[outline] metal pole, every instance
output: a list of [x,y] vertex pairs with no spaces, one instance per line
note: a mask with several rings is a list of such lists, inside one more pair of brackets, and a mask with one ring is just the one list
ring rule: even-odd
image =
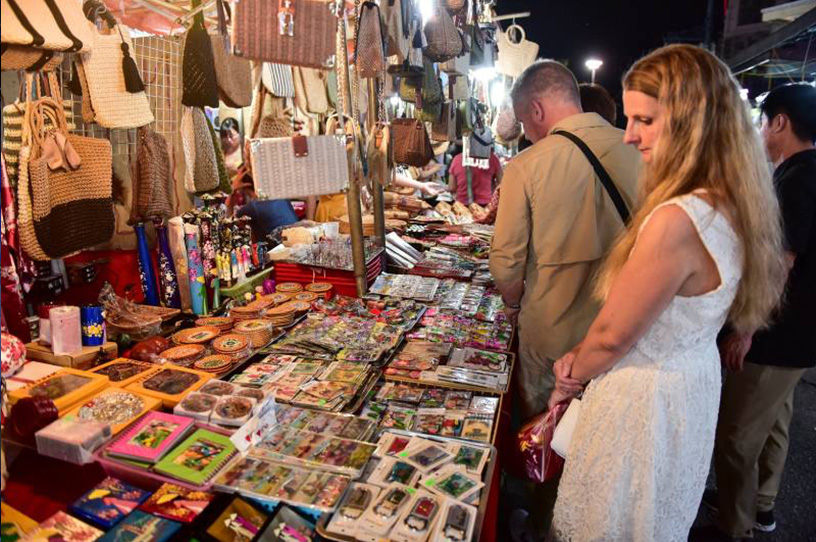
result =
[[704,38],[705,44],[705,48],[714,53],[714,13],[715,9],[714,0],[708,0],[705,21],[705,33]]
[[[386,179],[373,179],[371,185],[373,200],[373,207],[374,227],[375,235],[382,247],[385,248],[385,225],[383,184]],[[368,135],[372,134],[379,119],[377,113],[378,109],[377,78],[370,78],[368,81],[368,95],[369,99],[367,120],[368,128]]]

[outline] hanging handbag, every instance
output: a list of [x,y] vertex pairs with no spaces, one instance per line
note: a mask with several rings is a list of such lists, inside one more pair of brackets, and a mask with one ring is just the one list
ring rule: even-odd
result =
[[371,1],[367,1],[362,4],[357,29],[357,35],[355,51],[355,65],[360,78],[372,78],[380,76],[386,67],[386,63],[383,45],[383,34],[379,8],[377,4]]
[[370,180],[379,183],[384,186],[389,184],[391,168],[391,155],[390,151],[391,141],[390,129],[388,125],[378,122],[369,135],[367,154],[368,160],[368,175]]
[[437,121],[432,124],[431,139],[439,142],[452,141],[456,141],[457,108],[455,103],[449,100],[442,103],[441,113]]
[[353,181],[358,182],[362,180],[362,173],[365,168],[362,165],[363,161],[362,132],[360,125],[347,115],[342,115],[342,124],[339,115],[333,114],[327,119],[325,131],[327,135],[333,135],[338,138],[345,141],[346,146],[348,170],[348,178]]
[[435,62],[444,62],[460,55],[463,50],[463,39],[452,18],[445,8],[437,4],[433,17],[425,23],[424,32],[428,43],[424,49],[425,54]]
[[286,98],[295,98],[295,91],[292,68],[291,66],[285,64],[267,63],[263,63],[262,80],[263,84],[270,94],[274,96]]
[[521,125],[516,118],[512,106],[508,103],[501,106],[495,118],[493,126],[493,130],[500,142],[507,144],[516,140],[521,136],[522,130]]
[[491,39],[487,31],[479,26],[478,24],[474,24],[470,29],[471,36],[470,65],[471,69],[490,68],[495,66],[495,44]]
[[248,58],[270,62],[324,69],[332,68],[335,62],[336,40],[338,21],[336,10],[337,2],[333,0],[243,0],[236,5],[234,32],[235,42],[235,53]]
[[332,135],[310,137],[298,136],[290,138],[268,139],[250,139],[250,157],[256,193],[259,199],[288,199],[316,195],[334,194],[340,192],[349,185],[346,147],[343,141]]
[[328,98],[326,85],[327,75],[327,71],[312,68],[294,67],[293,72],[295,87],[295,97],[297,105],[303,110],[310,113],[319,114],[323,114],[327,112],[329,108]]
[[0,30],[0,41],[3,45],[8,44],[31,46],[36,49],[41,49],[66,52],[83,52],[90,51],[92,47],[92,39],[80,2],[76,1],[40,0],[1,0],[0,5],[0,16],[2,23]]
[[555,452],[552,446],[557,425],[567,409],[566,403],[561,403],[546,412],[537,416],[524,425],[517,435],[517,441],[521,454],[524,471],[528,478],[534,482],[541,483],[554,478],[562,471],[564,464],[564,459]]
[[462,54],[439,65],[441,70],[451,76],[464,76],[468,75],[470,64],[470,52],[465,50]]
[[[111,146],[109,140],[75,135],[68,132],[57,79],[52,71],[49,75],[49,85],[54,98],[42,98],[33,104],[29,116],[31,131],[31,153],[28,165],[33,224],[37,239],[44,252],[51,258],[59,258],[108,241],[113,235],[115,227],[112,193],[112,161]],[[46,114],[58,120],[58,128],[47,133],[44,129]]]
[[0,68],[4,71],[20,70],[37,71],[51,71],[61,64],[64,57],[61,53],[50,50],[43,50],[23,45],[3,44],[0,56]]
[[478,127],[474,129],[469,137],[469,150],[468,157],[476,159],[489,159],[493,150],[493,135],[491,129],[487,126],[483,126],[480,128]]
[[497,41],[498,51],[498,59],[495,66],[498,73],[511,77],[518,77],[529,66],[534,63],[538,54],[539,47],[537,43],[526,40],[526,34],[523,28],[517,24],[513,24],[508,27],[507,32],[502,32],[499,28]]
[[445,6],[449,13],[454,14],[460,12],[466,8],[467,4],[467,0],[440,0]]
[[250,106],[252,98],[252,86],[251,63],[247,60],[229,53],[225,39],[222,34],[215,34],[210,36],[214,59],[216,79],[220,99],[229,107],[238,108]]
[[423,69],[423,60],[424,56],[422,46],[423,46],[422,31],[418,21],[412,20],[410,23],[410,38],[406,57],[401,60],[396,56],[390,57],[387,72],[393,75],[404,77],[408,77],[422,75]]
[[[194,16],[192,24],[185,35],[182,59],[182,105],[202,108],[206,106],[217,108],[219,104],[219,97],[212,43],[204,25],[204,19],[201,11]],[[200,5],[200,0],[192,0],[191,5],[194,9]]]
[[171,195],[172,191],[172,178],[170,170],[170,158],[166,139],[160,134],[147,127],[141,127],[138,132],[138,143],[137,156],[133,181],[133,198],[129,225],[155,217],[165,218],[172,215]]
[[409,10],[412,4],[409,0],[383,0],[380,5],[386,31],[386,52],[387,56],[395,56],[398,64],[402,63],[407,58],[410,45],[410,39],[409,22],[403,17],[403,5],[405,5]]
[[[93,35],[93,52],[81,54],[77,71],[82,70],[79,80],[87,86],[87,92],[83,86],[83,100],[86,104],[83,110],[83,117],[88,123],[88,117],[92,117],[92,121],[106,128],[120,128],[127,129],[140,127],[153,122],[154,118],[146,92],[137,68],[133,65],[138,82],[129,82],[123,65],[133,63],[132,54],[133,47],[128,27],[116,24],[107,35],[100,33],[92,22],[84,21],[90,27]],[[139,84],[142,90],[132,93],[128,88],[138,88]]]
[[391,121],[392,151],[394,164],[422,167],[434,158],[433,151],[427,131],[423,122],[417,119],[399,118]]
[[208,121],[204,112],[200,108],[192,107],[185,107],[181,118],[181,135],[183,155],[185,162],[185,189],[192,193],[201,193],[213,190],[219,186],[219,174],[214,145]]

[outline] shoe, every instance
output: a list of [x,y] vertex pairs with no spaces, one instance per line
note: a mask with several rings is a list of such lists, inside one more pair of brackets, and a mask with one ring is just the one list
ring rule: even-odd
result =
[[702,498],[702,504],[706,506],[710,510],[715,513],[719,512],[718,503],[718,494],[717,490],[711,489],[706,489]]
[[530,531],[527,523],[529,515],[527,511],[520,508],[512,511],[509,520],[509,526],[512,542],[534,542],[535,538]]
[[768,511],[757,511],[755,524],[754,528],[759,531],[768,533],[775,531],[776,525],[773,510]]
[[722,532],[715,525],[705,525],[707,526],[692,528],[689,534],[688,542],[744,542],[749,539],[732,537]]

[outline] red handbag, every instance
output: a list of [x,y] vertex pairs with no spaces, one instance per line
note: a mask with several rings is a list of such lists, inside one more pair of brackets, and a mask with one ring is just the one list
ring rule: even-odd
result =
[[534,482],[541,483],[552,479],[560,473],[564,466],[564,459],[557,454],[550,446],[557,424],[567,409],[569,402],[565,401],[558,404],[550,410],[535,417],[523,426],[519,432],[517,438],[522,457],[524,470],[527,477]]

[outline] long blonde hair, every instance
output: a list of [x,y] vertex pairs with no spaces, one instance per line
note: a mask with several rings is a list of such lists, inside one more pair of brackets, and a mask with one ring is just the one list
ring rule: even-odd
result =
[[741,98],[738,85],[725,64],[703,49],[687,45],[671,45],[656,50],[636,62],[624,76],[623,86],[626,91],[638,91],[657,99],[664,109],[666,117],[651,163],[642,169],[640,205],[629,227],[616,244],[601,271],[598,283],[598,295],[605,296],[614,278],[629,257],[641,226],[649,214],[664,201],[699,189],[707,189],[717,207],[724,206],[731,211],[734,226],[743,247],[743,272],[736,296],[729,313],[729,321],[739,331],[752,331],[766,325],[781,296],[785,283],[780,213],[762,143]]

